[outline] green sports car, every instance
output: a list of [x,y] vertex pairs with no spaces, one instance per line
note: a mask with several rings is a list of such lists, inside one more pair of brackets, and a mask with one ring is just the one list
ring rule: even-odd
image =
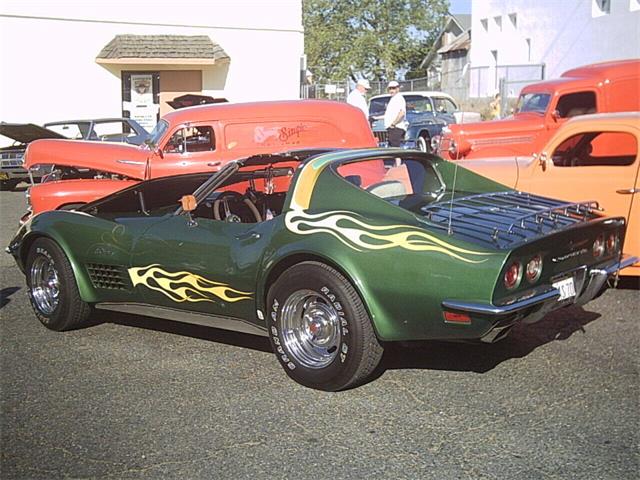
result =
[[407,150],[372,149],[364,150],[304,151],[250,157],[229,163],[213,174],[190,174],[146,181],[84,206],[75,211],[50,211],[37,215],[22,226],[8,248],[25,274],[33,311],[45,326],[56,331],[77,328],[86,323],[94,308],[189,322],[269,337],[277,357],[291,379],[309,387],[332,391],[353,387],[366,381],[379,363],[385,342],[422,339],[495,341],[505,336],[515,323],[537,321],[551,310],[587,302],[605,290],[608,278],[633,260],[620,254],[625,232],[624,219],[601,217],[596,202],[568,203],[512,190],[435,156]]

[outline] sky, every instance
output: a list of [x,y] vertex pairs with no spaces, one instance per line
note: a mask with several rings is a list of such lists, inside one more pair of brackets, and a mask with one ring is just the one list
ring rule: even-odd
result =
[[450,13],[455,14],[471,14],[471,0],[449,0],[450,4],[450,10],[449,8]]

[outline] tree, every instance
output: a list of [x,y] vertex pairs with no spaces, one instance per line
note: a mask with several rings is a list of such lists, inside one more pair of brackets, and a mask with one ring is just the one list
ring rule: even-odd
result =
[[309,68],[319,82],[349,77],[354,80],[361,76],[371,79],[388,80],[395,78],[398,72],[406,71],[420,62],[433,43],[444,24],[448,9],[448,0],[303,0],[303,20],[305,32],[305,50]]

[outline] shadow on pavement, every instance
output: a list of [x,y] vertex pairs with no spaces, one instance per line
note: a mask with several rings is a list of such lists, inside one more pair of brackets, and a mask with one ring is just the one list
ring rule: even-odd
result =
[[384,357],[380,366],[380,376],[385,370],[402,369],[420,369],[475,372],[480,373],[488,372],[506,360],[524,357],[537,348],[553,341],[565,340],[578,331],[584,332],[584,326],[600,317],[600,314],[587,311],[580,307],[569,307],[569,308],[554,312],[535,324],[517,324],[505,339],[494,344],[437,342],[413,342],[386,345]]
[[129,314],[99,311],[95,316],[96,321],[162,332],[230,345],[265,352],[272,352],[269,340],[265,337],[241,333],[197,325],[177,322],[155,318]]
[[9,287],[7,288],[3,288],[0,292],[0,308],[4,307],[12,301],[9,297],[15,293],[20,290],[20,287]]
[[[524,357],[537,348],[553,341],[565,340],[578,331],[584,332],[584,326],[600,317],[600,314],[587,311],[580,307],[571,307],[554,312],[535,324],[515,326],[510,335],[503,340],[494,344],[470,343],[459,343],[435,341],[389,343],[385,345],[385,354],[376,374],[370,381],[382,375],[386,370],[403,369],[414,369],[460,371],[466,371],[480,373],[488,372],[506,360]],[[245,348],[263,352],[272,352],[268,338],[202,326],[122,313],[98,312],[96,320],[124,326],[147,329]]]

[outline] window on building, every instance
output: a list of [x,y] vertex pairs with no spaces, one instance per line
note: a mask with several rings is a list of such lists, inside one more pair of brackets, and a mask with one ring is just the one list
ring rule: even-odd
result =
[[496,16],[495,18],[494,16],[494,21],[498,30],[501,31],[502,31],[502,17],[500,16]]
[[513,27],[513,28],[517,28],[517,13],[512,13],[508,15],[509,19],[510,20]]
[[187,127],[180,129],[174,133],[167,143],[164,148],[164,153],[186,153],[212,151],[215,150],[215,136],[212,128],[208,126],[198,126],[196,127]]
[[610,14],[611,8],[611,0],[592,0],[592,17],[598,17]]
[[596,96],[595,92],[589,91],[579,92],[564,95],[560,97],[556,108],[561,118],[568,118],[580,115],[594,113],[597,111],[596,106]]
[[488,19],[484,18],[486,19],[481,19],[480,22],[484,30],[488,32]]

